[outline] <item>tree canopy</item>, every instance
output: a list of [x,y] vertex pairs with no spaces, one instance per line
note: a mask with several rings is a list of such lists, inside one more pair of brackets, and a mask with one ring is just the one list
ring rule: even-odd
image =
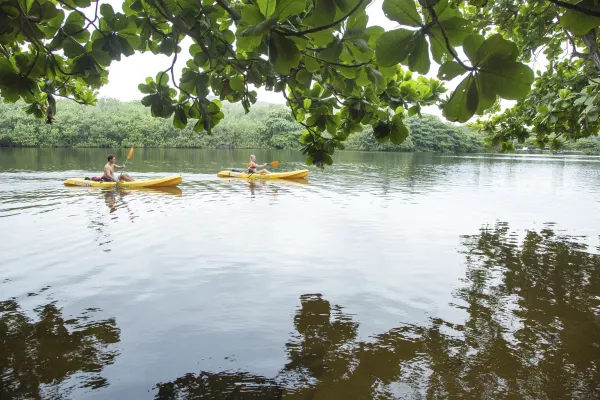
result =
[[[255,87],[283,93],[294,119],[305,127],[300,139],[309,164],[331,164],[335,149],[342,149],[349,135],[370,126],[377,141],[400,144],[408,137],[405,116],[418,115],[423,106],[438,105],[449,121],[466,122],[476,114],[498,113],[500,99],[519,100],[515,108],[481,121],[480,125],[494,136],[494,142],[505,144],[534,134],[540,144],[551,142],[559,147],[561,136],[573,139],[597,134],[597,77],[600,61],[595,32],[600,23],[600,7],[592,0],[574,3],[557,0],[524,1],[520,0],[383,0],[383,12],[400,26],[392,31],[369,24],[366,9],[371,0],[124,0],[121,12],[116,12],[110,4],[87,0],[1,0],[0,9],[0,93],[6,102],[26,101],[26,112],[51,122],[56,118],[56,97],[67,97],[85,104],[95,104],[98,88],[108,82],[108,65],[138,51],[171,56],[172,66],[139,84],[143,102],[155,117],[170,118],[177,129],[193,123],[194,132],[211,131],[224,117],[221,101],[240,102],[247,111],[256,100]],[[448,80],[463,76],[455,90],[447,95],[442,81],[413,74],[428,74],[433,62],[439,65],[438,79]],[[548,61],[548,70],[535,76],[528,64],[541,50]],[[175,80],[174,67],[178,60],[186,63],[180,78]],[[184,39],[193,41],[185,61],[181,44]],[[570,59],[562,48],[564,44],[571,45]]]

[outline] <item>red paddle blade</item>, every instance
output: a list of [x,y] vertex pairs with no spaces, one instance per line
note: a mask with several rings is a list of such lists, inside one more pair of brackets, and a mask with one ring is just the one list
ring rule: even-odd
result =
[[134,147],[132,146],[128,154],[127,159],[131,158],[134,152]]
[[278,161],[273,161],[271,164],[272,166],[277,167],[278,165]]

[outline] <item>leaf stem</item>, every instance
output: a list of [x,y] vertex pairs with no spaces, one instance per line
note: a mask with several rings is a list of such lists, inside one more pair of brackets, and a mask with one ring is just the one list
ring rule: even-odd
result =
[[447,50],[457,63],[461,65],[465,70],[470,71],[475,71],[477,68],[468,66],[460,59],[455,51],[451,45],[448,37],[445,31],[438,18],[437,14],[432,6],[427,5],[425,8],[427,9],[431,17],[433,22],[439,27],[445,42]]

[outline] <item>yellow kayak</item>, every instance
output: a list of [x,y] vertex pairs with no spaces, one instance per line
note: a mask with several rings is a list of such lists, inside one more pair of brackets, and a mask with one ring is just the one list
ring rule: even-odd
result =
[[126,189],[145,188],[172,187],[177,186],[182,180],[182,176],[175,175],[160,178],[144,180],[138,180],[131,182],[126,182],[122,181],[116,182],[101,182],[89,180],[82,178],[74,178],[65,180],[63,185],[70,186],[91,187],[108,188],[115,187],[116,184],[120,188]]
[[250,174],[246,172],[238,170],[226,170],[218,173],[217,176],[222,178],[227,177],[239,178],[254,179],[299,179],[305,178],[309,174],[309,170],[300,170],[278,173],[274,173],[262,174],[258,173]]

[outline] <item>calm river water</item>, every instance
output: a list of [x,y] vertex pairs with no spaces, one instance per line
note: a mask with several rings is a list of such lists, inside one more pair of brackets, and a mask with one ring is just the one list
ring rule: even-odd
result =
[[[108,150],[72,150],[0,149],[0,399],[504,399],[600,399],[600,158],[591,157],[350,153],[336,154],[335,165],[322,171],[312,168],[307,182],[255,182],[215,177],[223,167],[244,167],[250,150],[136,150],[127,171],[140,178],[182,173],[181,190],[105,192],[93,189],[63,187],[62,181],[69,177],[100,175]],[[256,151],[259,162],[279,160],[276,172],[304,168],[301,155],[293,151]],[[128,149],[119,150],[117,163],[123,162]]]

